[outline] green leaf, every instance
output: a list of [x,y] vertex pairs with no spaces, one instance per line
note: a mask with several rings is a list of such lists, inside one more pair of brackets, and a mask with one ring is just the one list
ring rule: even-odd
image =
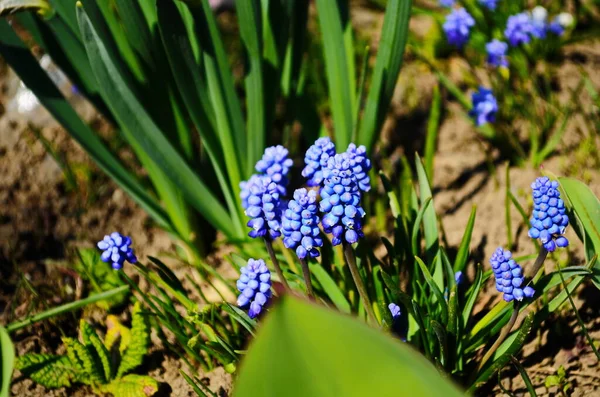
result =
[[158,390],[159,386],[157,381],[149,376],[146,376],[130,374],[118,379],[103,387],[100,389],[104,392],[112,393],[114,396],[123,397],[148,397],[154,395]]
[[266,318],[244,361],[234,389],[236,397],[257,396],[367,396],[375,394],[383,396],[403,394],[417,396],[433,395],[456,396],[462,395],[454,386],[442,378],[428,361],[408,346],[350,317],[310,303],[285,296],[277,307],[272,310]]
[[170,229],[170,222],[165,212],[154,198],[147,193],[139,181],[120,162],[106,147],[100,139],[79,117],[35,59],[26,46],[13,31],[6,20],[0,20],[0,54],[16,72],[28,88],[32,90],[41,103],[52,115],[86,151],[98,165],[157,221],[163,227]]
[[411,11],[411,0],[391,0],[387,3],[375,66],[365,107],[365,112],[361,123],[359,135],[359,143],[365,145],[368,151],[371,151],[387,114],[402,65],[405,47],[408,34],[408,28]]
[[99,84],[99,89],[117,119],[135,138],[140,146],[147,154],[164,172],[206,219],[216,228],[222,231],[229,236],[237,236],[231,218],[220,202],[194,172],[178,152],[154,123],[131,90],[123,75],[119,71],[124,68],[118,66],[118,61],[111,55],[99,36],[82,7],[77,7],[77,14],[82,36],[91,64]]
[[17,357],[15,364],[15,368],[21,371],[24,375],[29,377],[37,383],[49,388],[57,388],[71,385],[77,371],[67,356],[63,356],[44,354],[27,354]]
[[9,393],[15,358],[14,346],[7,331],[4,327],[0,326],[0,355],[1,359],[0,364],[0,397],[9,397]]
[[137,301],[132,311],[132,316],[131,339],[123,354],[117,373],[116,378],[120,378],[128,372],[136,368],[142,364],[144,356],[147,354],[150,341],[149,326],[146,315],[142,314],[141,304]]
[[575,213],[582,224],[587,236],[589,236],[596,253],[600,254],[600,202],[587,185],[575,179],[560,177],[559,181],[565,192],[569,201],[571,204]]
[[344,32],[346,28],[345,24],[349,24],[349,8],[347,0],[317,0],[316,3],[323,43],[324,56],[332,116],[334,125],[336,146],[338,151],[345,151],[350,142],[353,130],[353,116],[356,93],[351,90],[355,77],[350,74],[347,51],[345,44]]

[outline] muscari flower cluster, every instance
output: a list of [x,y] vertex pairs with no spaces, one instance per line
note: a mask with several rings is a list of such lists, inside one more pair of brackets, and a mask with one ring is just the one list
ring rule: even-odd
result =
[[498,110],[498,105],[496,99],[493,94],[492,91],[481,86],[478,91],[472,94],[472,100],[473,106],[469,114],[474,119],[477,126],[483,125],[486,123],[495,121],[495,117]]
[[288,206],[283,215],[282,220],[283,243],[287,248],[295,250],[296,254],[300,259],[304,259],[308,255],[311,257],[319,257],[319,252],[317,248],[322,246],[323,242],[320,234],[316,192],[314,190],[308,191],[303,188],[295,190],[293,199],[289,201]]
[[249,307],[248,314],[250,318],[256,318],[261,312],[263,307],[271,296],[271,274],[263,259],[249,259],[246,266],[240,269],[241,274],[236,283],[237,288],[241,293],[237,299],[237,306],[244,308]]
[[99,241],[96,246],[103,251],[101,255],[101,260],[112,265],[113,269],[118,270],[122,269],[125,260],[133,264],[137,262],[137,258],[131,245],[132,242],[130,236],[124,236],[117,232],[114,232],[109,235],[104,236],[103,240]]
[[348,153],[340,153],[329,159],[327,167],[324,171],[324,185],[321,191],[320,209],[323,214],[322,223],[325,232],[332,235],[332,242],[334,246],[346,242],[351,244],[355,243],[364,235],[362,231],[362,218],[365,213],[361,206],[361,200],[359,182],[353,170],[354,161]]
[[465,45],[469,38],[471,28],[475,25],[475,21],[471,15],[463,8],[456,9],[453,9],[450,14],[447,15],[443,25],[443,29],[446,35],[448,43],[460,48]]
[[524,280],[523,272],[521,266],[515,262],[510,251],[498,247],[490,259],[490,261],[496,281],[496,287],[498,291],[503,293],[503,299],[508,302],[515,300],[520,301],[525,297],[532,298],[535,292],[533,288],[528,286],[522,287]]
[[531,227],[528,233],[531,238],[539,239],[547,251],[552,252],[558,247],[566,247],[569,243],[566,237],[563,236],[565,229],[568,225],[569,221],[563,201],[560,197],[560,193],[558,189],[559,185],[557,181],[551,181],[546,177],[538,177],[532,184],[534,208],[530,222]]

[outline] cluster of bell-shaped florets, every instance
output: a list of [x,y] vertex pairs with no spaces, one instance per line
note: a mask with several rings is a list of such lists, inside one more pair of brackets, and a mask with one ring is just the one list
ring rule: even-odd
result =
[[249,259],[247,265],[240,269],[241,274],[236,284],[237,288],[241,293],[238,297],[237,302],[238,306],[244,308],[249,306],[248,314],[250,318],[256,318],[261,312],[263,307],[267,302],[271,296],[271,274],[263,259]]
[[282,224],[283,242],[286,247],[294,250],[299,258],[304,260],[307,256],[314,257],[319,257],[319,252],[317,248],[323,246],[323,241],[320,235],[318,210],[317,205],[317,193],[313,190],[308,191],[303,188],[295,190],[293,200],[290,200],[282,218]]
[[496,287],[498,291],[503,293],[503,299],[508,302],[515,300],[520,301],[525,297],[531,298],[535,293],[534,289],[528,286],[522,287],[524,280],[523,272],[521,266],[515,262],[510,251],[504,250],[500,246],[493,254],[490,260],[496,281]]
[[97,247],[102,250],[101,259],[103,262],[110,263],[114,270],[121,270],[126,259],[129,263],[136,263],[137,261],[133,248],[131,248],[132,241],[129,236],[124,236],[117,232],[114,232],[109,235],[104,236],[103,240],[102,240],[97,243]]
[[248,205],[244,213],[250,218],[247,224],[252,230],[247,234],[252,238],[263,237],[276,238],[280,236],[281,220],[281,200],[278,185],[267,176],[262,176],[260,180],[250,186],[250,193],[247,200]]
[[303,177],[307,178],[307,186],[312,187],[321,185],[323,181],[323,170],[327,165],[328,159],[336,154],[335,146],[329,137],[320,137],[315,142],[307,151],[304,158],[305,166],[301,173]]
[[345,242],[352,244],[364,235],[362,229],[362,218],[365,214],[361,204],[361,198],[359,184],[352,168],[353,161],[349,153],[340,153],[329,159],[327,167],[324,171],[324,185],[321,191],[320,209],[323,214],[322,223],[325,232],[332,235],[332,245],[338,245]]
[[569,243],[566,237],[563,236],[565,229],[569,223],[569,219],[566,213],[566,209],[563,201],[560,197],[560,193],[558,189],[559,185],[557,181],[550,181],[548,177],[538,177],[532,184],[534,207],[530,223],[531,227],[528,233],[531,238],[539,239],[547,251],[552,252],[558,247],[566,247]]

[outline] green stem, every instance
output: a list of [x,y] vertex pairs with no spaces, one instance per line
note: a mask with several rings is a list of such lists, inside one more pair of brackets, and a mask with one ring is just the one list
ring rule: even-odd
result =
[[278,260],[274,252],[271,239],[267,237],[264,238],[264,239],[267,250],[269,254],[271,260],[274,266],[276,272],[281,282],[284,286],[286,290],[290,291],[290,288],[284,276]]
[[32,316],[20,321],[11,323],[6,326],[6,330],[10,333],[40,321],[65,313],[76,310],[87,305],[111,298],[129,290],[129,285],[124,285],[108,291],[88,296],[87,298],[65,304]]
[[301,265],[308,296],[311,300],[314,300],[314,294],[311,281],[311,278],[309,266],[306,260],[307,259],[300,259],[300,261]]
[[378,323],[369,298],[358,269],[354,252],[351,245],[347,242],[343,242],[343,246],[345,257],[355,284],[367,312],[368,316],[373,324],[377,324]]

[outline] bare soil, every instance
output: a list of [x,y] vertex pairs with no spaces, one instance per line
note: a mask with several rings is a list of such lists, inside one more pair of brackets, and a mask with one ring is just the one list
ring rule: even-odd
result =
[[[14,77],[0,64],[0,292],[0,322],[7,323],[35,311],[76,299],[82,290],[68,265],[73,247],[90,246],[108,231],[118,230],[134,237],[139,257],[158,256],[174,248],[168,235],[154,226],[146,214],[94,166],[90,159],[65,131],[40,110],[36,120],[8,110],[14,91]],[[497,152],[482,141],[470,122],[463,117],[457,104],[447,97],[435,160],[434,205],[440,215],[446,239],[452,247],[458,246],[472,207],[477,205],[477,217],[471,247],[473,262],[489,266],[487,260],[495,248],[508,244],[504,211],[506,164]],[[600,396],[600,367],[569,307],[565,307],[544,323],[523,349],[522,361],[539,395],[559,395],[556,388],[547,389],[543,384],[547,376],[556,374],[559,366],[564,366],[573,396]],[[398,153],[422,152],[430,94],[436,79],[420,64],[408,62],[403,70],[395,97],[393,114],[386,124],[383,141],[398,146]],[[572,119],[558,152],[543,164],[543,168],[560,175],[568,175],[583,179],[600,197],[600,175],[597,149],[600,145],[595,131],[589,131],[578,117]],[[193,392],[179,373],[184,364],[157,343],[144,369],[163,384],[160,395],[193,396]],[[51,325],[42,324],[26,328],[13,335],[18,353],[56,351],[61,333],[73,334],[75,316],[66,317]],[[600,88],[600,74],[594,73],[600,66],[600,42],[569,48],[557,78],[563,91],[579,82],[579,66],[589,71],[595,87]],[[591,335],[596,341],[600,340],[599,292],[590,284],[580,289],[575,303]],[[17,371],[12,388],[14,396],[92,396],[91,390],[84,387],[48,390],[22,377]],[[510,168],[511,189],[527,211],[531,205],[528,201],[529,184],[540,172],[528,166]],[[37,125],[42,135],[75,170],[79,188],[70,191],[62,168],[32,132],[32,124]],[[534,248],[526,236],[527,228],[514,208],[510,215],[513,227],[516,255],[532,254]],[[221,368],[200,376],[211,389],[225,394],[231,390],[232,377]],[[518,395],[526,395],[525,385],[515,369],[507,367],[501,373],[502,386]],[[584,260],[578,239],[571,229],[566,235],[573,244],[568,255],[559,255],[559,261],[581,266]],[[493,289],[489,287],[476,308],[480,313],[492,307],[500,299]],[[105,122],[94,113],[86,113],[84,117],[106,136],[111,133]],[[502,394],[496,382],[491,383],[480,395]],[[361,20],[364,24],[377,26],[382,20],[365,14]],[[593,143],[591,152],[581,145],[587,139]],[[107,313],[91,312],[90,316],[97,320]],[[31,298],[32,289],[44,299]],[[584,94],[580,100],[585,104],[592,103]],[[423,28],[425,21],[413,28]]]

